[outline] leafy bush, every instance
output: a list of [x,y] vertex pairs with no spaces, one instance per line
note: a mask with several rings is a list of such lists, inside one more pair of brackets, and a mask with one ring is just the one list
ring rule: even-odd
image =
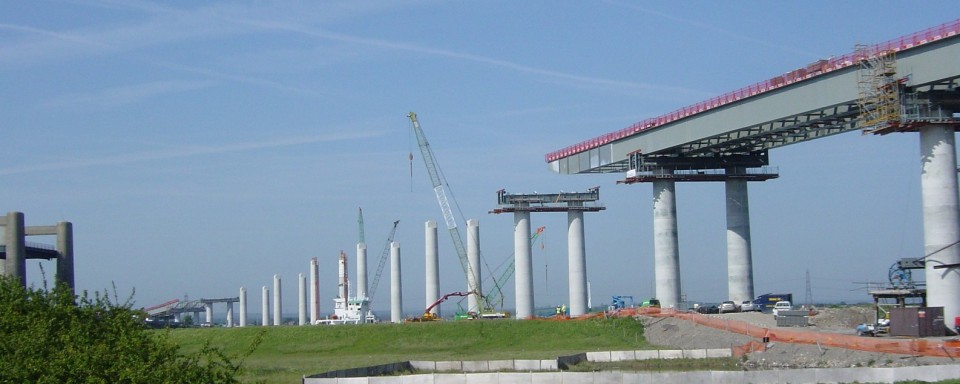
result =
[[235,383],[239,364],[234,363],[218,349],[205,345],[195,354],[182,354],[174,343],[170,342],[166,333],[148,332],[144,327],[142,312],[132,309],[130,304],[120,304],[110,301],[108,295],[97,293],[91,298],[86,292],[76,297],[69,288],[58,284],[52,291],[21,287],[16,280],[0,276],[0,383]]

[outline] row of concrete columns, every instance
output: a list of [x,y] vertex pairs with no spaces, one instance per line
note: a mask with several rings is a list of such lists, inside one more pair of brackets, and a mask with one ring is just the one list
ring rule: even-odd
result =
[[[664,307],[677,307],[681,302],[681,287],[677,222],[675,181],[671,180],[653,181],[653,213],[655,280],[656,296]],[[727,227],[728,282],[728,298],[736,302],[754,299],[754,294],[750,232],[749,207],[747,181],[739,179],[725,180]]]
[[[950,320],[960,316],[960,228],[960,204],[958,195],[955,127],[934,124],[919,128],[921,157],[921,181],[924,231],[925,279],[927,286],[927,305],[944,307],[944,318]],[[680,305],[681,289],[676,210],[675,182],[671,180],[653,182],[653,207],[656,295],[664,307]],[[754,299],[748,194],[745,180],[726,180],[727,245],[728,255],[728,297],[735,301]]]
[[27,248],[25,238],[29,236],[36,236],[49,235],[56,236],[56,268],[55,281],[66,284],[70,289],[75,289],[73,238],[72,222],[60,222],[52,226],[25,226],[24,213],[13,211],[4,216],[0,217],[0,224],[4,229],[3,243],[6,249],[5,259],[0,264],[0,275],[11,276],[19,280],[21,285],[26,286],[26,270]]
[[[298,274],[298,325],[315,324],[320,317],[319,292],[319,264],[317,258],[312,258],[310,263],[309,280],[309,288],[307,284],[307,276],[303,274]],[[266,286],[262,286],[262,293],[261,324],[265,326],[272,325],[282,325],[282,297],[281,279],[279,275],[274,275],[273,285],[272,306],[271,301],[270,289]],[[402,298],[400,294],[401,281],[400,276],[400,250],[399,243],[394,242],[390,244],[391,250],[391,322],[402,322]],[[366,258],[366,247],[363,243],[357,245],[358,255],[358,293],[357,297],[366,297],[367,293]],[[240,326],[246,326],[247,307],[246,288],[240,287]],[[208,321],[212,318],[210,305],[206,304]],[[232,308],[228,307],[228,311],[232,312]],[[272,308],[272,324],[270,313]],[[227,321],[232,323],[232,318]]]
[[[241,287],[240,306],[240,327],[245,325],[246,308],[245,297],[245,291]],[[233,301],[226,301],[225,303],[227,307],[226,314],[226,327],[234,327],[233,314]],[[203,302],[205,311],[205,319],[206,323],[213,323],[213,306],[214,302]]]
[[[567,212],[568,218],[567,238],[568,246],[568,286],[569,314],[574,317],[589,313],[586,264],[586,251],[584,233],[583,210],[572,209]],[[525,319],[535,317],[530,212],[526,210],[520,209],[514,212],[514,227],[515,259],[516,315],[517,319]],[[525,208],[527,204],[520,204],[520,208]]]

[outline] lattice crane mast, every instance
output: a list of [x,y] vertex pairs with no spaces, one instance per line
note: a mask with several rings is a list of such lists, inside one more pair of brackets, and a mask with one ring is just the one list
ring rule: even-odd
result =
[[[453,241],[458,256],[465,275],[468,282],[471,273],[466,250],[447,196],[445,188],[447,184],[440,170],[432,150],[422,130],[414,112],[409,112],[408,117],[412,123],[413,129],[417,139],[419,148],[433,186],[435,194],[444,218],[445,223]],[[485,301],[484,297],[479,292],[469,292],[478,295],[482,300],[477,301]],[[490,303],[485,303],[488,308]]]
[[376,273],[370,289],[369,296],[372,300],[375,294],[387,259],[390,251],[390,245],[393,241],[399,222],[399,220],[393,222],[393,227],[388,236],[384,247],[382,251]]
[[[487,294],[485,299],[489,305],[496,303],[501,307],[503,306],[503,294],[501,289],[506,283],[513,275],[515,270],[515,261],[511,254],[511,259],[501,275],[493,281],[496,288]],[[545,230],[545,226],[540,226],[531,237],[531,244],[535,243],[538,238],[543,232]]]
[[358,220],[358,224],[359,242],[361,243],[365,243],[365,236],[364,223],[362,211],[362,208],[357,208],[359,209]]

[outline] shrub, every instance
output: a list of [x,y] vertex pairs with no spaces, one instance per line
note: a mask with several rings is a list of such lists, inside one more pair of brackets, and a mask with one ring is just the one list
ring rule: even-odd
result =
[[219,350],[206,345],[197,352],[189,355],[180,353],[179,347],[169,341],[167,333],[149,333],[144,326],[142,312],[131,308],[130,302],[123,304],[112,302],[106,294],[95,293],[91,298],[86,292],[76,297],[69,288],[59,284],[52,290],[21,287],[16,280],[0,276],[0,378],[0,383],[235,383],[239,364],[235,364]]

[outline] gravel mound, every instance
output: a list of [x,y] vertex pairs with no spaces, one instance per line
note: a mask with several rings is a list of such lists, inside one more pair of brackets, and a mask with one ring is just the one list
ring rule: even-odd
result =
[[[868,367],[887,367],[929,365],[934,364],[954,364],[958,362],[948,358],[943,358],[869,352],[811,345],[772,342],[767,345],[767,351],[750,353],[744,357],[743,367],[747,369],[810,368]],[[645,327],[644,332],[647,342],[665,349],[687,349],[728,348],[745,344],[756,339],[747,336],[708,327],[672,317],[657,318],[649,317],[640,317]],[[856,324],[872,321],[872,313],[870,308],[855,308],[823,309],[810,318],[810,331],[852,333]],[[713,316],[738,320],[765,327],[777,328],[772,315],[759,313],[733,313]]]

